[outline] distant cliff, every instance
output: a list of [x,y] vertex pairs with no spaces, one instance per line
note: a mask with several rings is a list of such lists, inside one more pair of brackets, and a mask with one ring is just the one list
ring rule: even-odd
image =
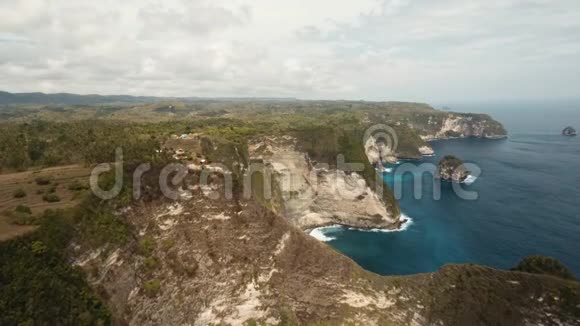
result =
[[501,123],[492,119],[489,115],[483,114],[473,114],[451,113],[444,116],[430,117],[428,124],[424,129],[418,127],[422,132],[421,136],[425,139],[436,139],[459,138],[473,137],[480,138],[487,138],[491,139],[504,138],[507,136],[507,132]]

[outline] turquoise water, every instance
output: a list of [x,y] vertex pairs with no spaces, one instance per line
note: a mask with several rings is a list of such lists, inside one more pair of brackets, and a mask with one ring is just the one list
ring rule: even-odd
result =
[[[432,142],[437,155],[433,157],[427,157],[412,164],[435,163],[446,154],[453,154],[468,162],[476,163],[482,170],[482,175],[465,189],[477,192],[479,197],[476,201],[462,200],[453,190],[450,184],[442,184],[441,200],[434,200],[432,194],[432,177],[423,175],[422,199],[414,199],[412,186],[413,175],[407,174],[402,178],[403,190],[400,205],[404,213],[413,219],[405,231],[387,233],[358,231],[339,228],[326,229],[322,232],[331,239],[328,243],[352,258],[364,268],[383,275],[401,275],[435,271],[446,263],[476,263],[504,269],[512,267],[524,256],[537,254],[556,257],[573,270],[576,275],[580,275],[580,200],[578,191],[580,180],[580,137],[571,138],[560,136],[558,130],[553,132],[512,134],[507,140],[488,140],[468,139]],[[393,173],[384,174],[384,181],[391,185],[396,181]]]

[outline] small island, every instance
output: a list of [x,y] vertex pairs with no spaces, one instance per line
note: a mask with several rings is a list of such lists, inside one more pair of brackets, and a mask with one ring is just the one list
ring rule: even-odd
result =
[[460,183],[464,182],[469,176],[469,171],[465,167],[463,161],[452,155],[447,155],[440,161],[437,168],[436,177],[442,180],[452,182]]
[[567,136],[576,136],[577,134],[576,130],[573,127],[569,126],[562,131],[562,135]]

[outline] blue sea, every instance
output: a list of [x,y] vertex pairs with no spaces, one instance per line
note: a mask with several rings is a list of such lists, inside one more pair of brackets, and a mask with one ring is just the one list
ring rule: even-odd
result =
[[[384,275],[403,275],[434,271],[448,263],[476,263],[507,270],[527,255],[545,255],[557,258],[580,276],[580,153],[580,137],[561,137],[561,130],[568,125],[575,125],[580,130],[580,102],[577,107],[564,105],[547,107],[510,105],[469,105],[453,107],[458,111],[485,112],[502,122],[510,132],[509,138],[504,140],[469,139],[438,141],[431,143],[437,155],[413,162],[400,162],[396,165],[388,166],[394,172],[383,174],[384,181],[392,186],[396,182],[402,182],[403,188],[399,202],[402,210],[412,220],[402,232],[373,232],[334,228],[320,230],[329,244],[353,259],[366,269]],[[478,200],[467,200],[460,198],[449,183],[442,184],[440,200],[433,199],[433,178],[426,173],[421,179],[421,199],[414,198],[413,175],[394,176],[398,165],[409,164],[437,163],[446,154],[451,154],[480,167],[482,173],[471,185],[462,185],[465,190],[478,193]]]

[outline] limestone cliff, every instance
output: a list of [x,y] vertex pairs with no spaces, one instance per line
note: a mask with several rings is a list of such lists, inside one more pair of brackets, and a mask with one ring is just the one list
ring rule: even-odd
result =
[[455,182],[460,183],[465,181],[469,176],[469,171],[465,167],[463,162],[459,159],[451,155],[447,155],[442,159],[440,161],[437,168],[436,176],[441,179],[445,181]]
[[[130,206],[118,212],[128,223],[132,234],[124,245],[105,245],[97,248],[78,245],[74,247],[75,264],[87,273],[90,283],[106,301],[117,325],[338,325],[574,325],[580,323],[580,284],[548,276],[502,271],[471,265],[446,266],[434,273],[403,277],[382,277],[365,271],[348,258],[313,238],[253,200],[208,199],[200,188],[186,186],[177,202],[158,201]],[[215,179],[211,189],[222,192],[224,183]]]
[[[116,324],[123,325],[411,325],[573,325],[580,322],[580,283],[539,275],[502,271],[471,265],[450,265],[434,273],[402,277],[384,277],[365,271],[348,258],[303,232],[302,212],[314,206],[332,212],[335,204],[350,214],[381,202],[370,194],[363,198],[355,197],[346,184],[363,186],[362,177],[313,168],[316,164],[305,152],[299,151],[299,139],[287,136],[257,140],[249,145],[250,163],[261,163],[278,176],[282,191],[292,196],[282,206],[268,207],[277,201],[263,202],[263,198],[246,198],[237,190],[231,199],[225,197],[225,176],[214,176],[206,187],[199,187],[199,170],[191,171],[183,182],[176,186],[179,191],[178,199],[173,201],[157,199],[147,202],[136,202],[117,211],[118,218],[122,218],[131,234],[123,244],[103,244],[97,247],[85,244],[82,237],[70,249],[76,265],[86,272],[90,283],[107,303]],[[214,160],[232,157],[238,150],[214,144],[211,148]],[[321,183],[333,183],[315,188],[308,175],[313,173],[323,175]],[[339,190],[345,192],[342,202],[324,196]],[[311,197],[317,191],[325,193],[320,199]],[[277,211],[290,214],[281,216]]]
[[387,163],[395,163],[397,160],[396,153],[392,150],[394,149],[390,147],[383,141],[379,141],[371,136],[366,141],[364,145],[366,154],[370,163],[375,167],[379,167],[380,164]]
[[450,113],[443,116],[436,117],[430,115],[428,122],[428,128],[420,129],[422,138],[427,139],[465,138],[470,137],[495,139],[500,138],[505,138],[507,133],[501,124],[487,115],[481,114],[472,114]]
[[283,201],[283,207],[282,214],[298,227],[305,229],[334,224],[363,228],[397,228],[401,222],[397,213],[389,210],[381,198],[359,173],[344,171],[328,164],[314,163],[307,153],[302,153],[297,150],[297,139],[289,136],[284,137],[262,137],[253,141],[249,147],[251,156],[254,162],[261,162],[272,171],[280,190]]

